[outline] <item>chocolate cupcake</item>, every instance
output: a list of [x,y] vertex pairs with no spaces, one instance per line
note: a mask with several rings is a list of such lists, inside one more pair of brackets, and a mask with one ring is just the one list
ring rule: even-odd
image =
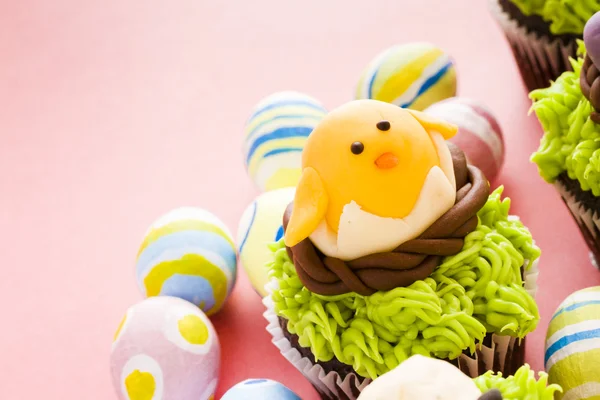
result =
[[283,216],[285,237],[272,245],[273,261],[269,266],[268,296],[264,299],[269,331],[281,353],[308,378],[324,399],[355,399],[372,380],[396,367],[415,354],[446,360],[473,378],[491,370],[511,375],[523,362],[523,338],[537,326],[539,314],[534,300],[539,252],[529,232],[518,219],[509,215],[510,200],[501,198],[502,187],[490,193],[488,182],[480,170],[468,164],[461,150],[445,141],[456,133],[456,127],[422,113],[371,100],[349,102],[327,115],[310,136],[303,153],[303,171],[294,201]]
[[537,151],[532,155],[531,160],[537,164],[541,176],[547,181],[554,184],[575,219],[590,250],[592,262],[597,266],[600,259],[600,81],[599,65],[600,59],[600,12],[590,19],[585,28],[585,41],[580,43],[580,57],[573,61],[574,72],[564,72],[550,88],[533,91],[530,95],[534,102],[532,108],[542,125],[544,133]]
[[570,59],[576,57],[577,45],[577,40],[582,38],[583,30],[586,22],[595,12],[600,11],[600,0],[583,0],[579,1],[565,0],[489,0],[492,13],[501,26],[510,45],[525,84],[530,91],[541,88],[546,88],[565,71],[572,70]]

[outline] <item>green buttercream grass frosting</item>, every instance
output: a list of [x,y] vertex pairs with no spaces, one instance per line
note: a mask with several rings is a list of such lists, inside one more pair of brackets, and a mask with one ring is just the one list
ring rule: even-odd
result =
[[582,34],[586,23],[596,12],[600,11],[600,0],[511,0],[525,15],[539,15],[550,24],[550,30],[554,35],[567,34]]
[[[590,117],[593,110],[591,103],[582,94],[579,82],[580,73],[583,63],[583,58],[571,61],[575,72],[564,72],[549,88],[534,90],[529,97],[534,101],[532,108],[544,129],[544,133],[537,151],[532,155],[531,160],[537,164],[541,176],[548,182],[552,183],[561,174],[565,172],[570,178],[578,181],[584,191],[591,190],[594,196],[600,196],[600,125],[595,124]],[[580,53],[585,54],[584,43],[580,41]]]
[[497,389],[501,392],[503,400],[554,400],[554,392],[562,392],[561,386],[554,384],[548,385],[548,375],[544,372],[539,372],[539,380],[536,380],[535,373],[530,368],[526,363],[524,366],[520,367],[514,375],[504,378],[501,373],[495,374],[490,371],[472,380],[483,394],[491,389]]
[[334,357],[353,368],[359,375],[373,379],[397,366],[412,355],[418,354],[445,359],[455,359],[467,348],[472,354],[488,332],[522,338],[536,328],[539,318],[537,305],[523,287],[521,267],[528,269],[541,253],[527,229],[520,221],[508,218],[510,199],[501,199],[503,188],[499,187],[490,195],[486,205],[478,212],[479,222],[477,229],[466,237],[463,249],[460,253],[444,259],[430,277],[416,282],[407,287],[399,287],[386,292],[377,292],[367,297],[352,293],[336,296],[322,296],[311,292],[303,286],[287,254],[283,240],[271,245],[275,260],[268,266],[270,277],[277,279],[280,288],[271,294],[276,314],[286,319],[289,332],[298,335],[300,346],[309,348],[317,361],[329,361]]

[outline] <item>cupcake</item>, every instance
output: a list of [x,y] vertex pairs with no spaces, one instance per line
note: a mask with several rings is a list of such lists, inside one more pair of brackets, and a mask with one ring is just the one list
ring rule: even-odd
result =
[[553,183],[574,217],[593,255],[592,261],[600,260],[600,176],[600,84],[598,67],[600,60],[600,12],[591,18],[585,27],[585,41],[580,43],[580,57],[572,62],[574,72],[564,72],[549,88],[532,91],[530,95],[533,101],[532,109],[538,117],[544,131],[538,150],[532,155],[531,160],[537,164],[541,176],[548,182]]
[[473,380],[448,363],[430,358],[417,355],[412,357],[393,370],[383,375],[366,388],[360,396],[359,400],[415,399],[426,400],[553,400],[554,393],[562,391],[559,385],[547,385],[548,377],[546,373],[540,372],[538,381],[527,364],[519,368],[514,375],[504,378],[500,373],[496,375],[490,372]]
[[491,370],[511,375],[523,362],[523,345],[525,336],[534,330],[539,320],[538,309],[534,299],[539,251],[526,227],[515,217],[509,215],[510,200],[502,197],[502,186],[491,193],[488,182],[480,169],[467,164],[464,154],[459,148],[446,141],[456,133],[456,127],[429,115],[373,100],[358,100],[346,104],[329,113],[312,132],[303,151],[303,169],[293,202],[283,216],[284,238],[270,245],[274,259],[269,265],[268,295],[264,300],[269,331],[281,353],[307,377],[324,399],[355,399],[370,382],[417,354],[449,361],[472,378]]
[[577,49],[577,39],[581,39],[586,21],[596,12],[600,10],[600,0],[489,0],[492,12],[502,28],[510,45],[525,84],[530,91],[541,88],[545,88],[561,74],[566,71],[571,70],[570,58],[575,57]]

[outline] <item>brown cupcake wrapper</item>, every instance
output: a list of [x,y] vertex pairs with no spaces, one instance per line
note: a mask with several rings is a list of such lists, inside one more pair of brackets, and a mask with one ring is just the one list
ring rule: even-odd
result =
[[590,250],[590,260],[593,266],[598,269],[600,257],[600,216],[598,211],[588,208],[584,202],[578,199],[578,194],[571,191],[562,179],[558,179],[554,184],[556,188],[577,224]]
[[572,34],[572,40],[565,40],[564,36],[548,36],[534,31],[528,32],[527,27],[522,26],[505,11],[501,4],[507,0],[489,0],[490,9],[502,29],[509,43],[523,80],[529,91],[550,86],[551,81],[555,81],[563,72],[573,70],[569,59],[577,56],[577,44]]

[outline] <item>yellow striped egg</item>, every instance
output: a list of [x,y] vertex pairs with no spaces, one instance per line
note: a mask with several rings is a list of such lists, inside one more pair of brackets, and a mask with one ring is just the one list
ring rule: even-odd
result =
[[243,148],[244,161],[249,174],[252,179],[262,192],[285,187],[295,187],[298,182],[301,171],[301,154],[308,136],[317,124],[325,115],[327,111],[318,101],[308,95],[291,91],[286,91],[273,94],[260,101],[255,107],[246,124],[246,133]]
[[429,43],[419,42],[399,45],[387,49],[370,62],[364,71],[357,85],[356,94],[356,99],[372,99],[392,103],[405,108],[409,108],[422,111],[433,104],[456,95],[457,83],[456,71],[453,62],[447,53]]
[[285,209],[293,200],[296,188],[284,188],[264,193],[256,198],[245,210],[239,222],[237,242],[240,261],[248,276],[254,289],[263,297],[267,294],[265,286],[268,280],[266,263],[272,260],[272,254],[268,245],[282,238],[283,234],[282,220]]
[[136,263],[136,278],[141,291],[147,297],[162,295],[178,297],[186,300],[198,306],[209,315],[216,313],[222,306],[231,292],[236,280],[236,250],[232,236],[227,227],[213,214],[203,209],[188,207],[183,207],[171,211],[154,222],[147,232],[138,253]]
[[549,375],[549,381],[560,385],[563,389],[563,394],[557,393],[555,400],[600,399],[600,287],[592,287],[573,293],[563,301],[554,314],[548,328],[546,340],[545,361],[545,367]]

